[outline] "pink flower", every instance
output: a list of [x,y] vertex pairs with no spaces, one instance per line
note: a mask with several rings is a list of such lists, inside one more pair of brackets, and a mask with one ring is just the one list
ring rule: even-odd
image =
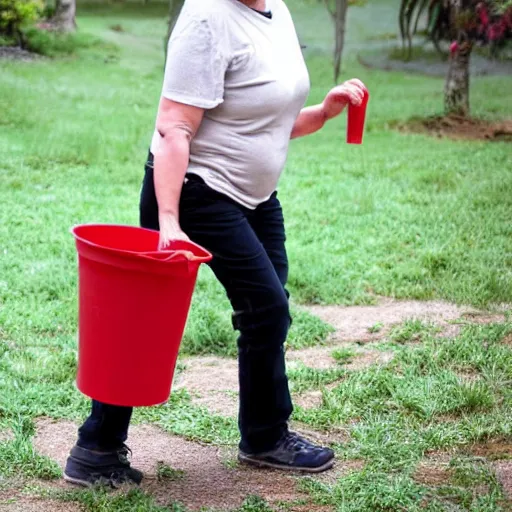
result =
[[455,41],[453,41],[450,46],[450,54],[453,55],[457,52],[458,48],[458,43]]
[[506,29],[506,25],[504,22],[504,20],[500,20],[490,25],[487,31],[487,35],[490,41],[495,41],[499,40],[504,36]]
[[482,2],[481,2],[476,6],[476,10],[479,16],[480,21],[483,26],[486,27],[489,23],[489,14],[487,8],[487,6]]

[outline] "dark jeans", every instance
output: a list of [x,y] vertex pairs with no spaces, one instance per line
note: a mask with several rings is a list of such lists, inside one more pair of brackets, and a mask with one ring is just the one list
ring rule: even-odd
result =
[[[180,202],[180,224],[185,233],[195,242],[209,250],[214,256],[210,266],[225,289],[233,308],[233,325],[240,333],[238,340],[240,398],[239,425],[241,436],[240,448],[246,452],[259,452],[272,448],[287,429],[287,422],[292,412],[292,406],[285,369],[284,344],[290,324],[288,294],[285,288],[288,272],[283,214],[276,194],[254,210],[250,210],[208,187],[199,177],[188,175],[188,180],[183,187]],[[79,430],[79,446],[91,449],[116,449],[126,440],[132,409],[93,402],[92,413]],[[153,164],[151,154],[146,165],[140,204],[140,223],[144,228],[158,229],[158,210],[153,181]]]

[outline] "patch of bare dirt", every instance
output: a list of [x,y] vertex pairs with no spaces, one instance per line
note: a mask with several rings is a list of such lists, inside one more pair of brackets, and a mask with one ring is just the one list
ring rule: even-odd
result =
[[[226,464],[226,451],[222,448],[211,446],[205,446],[170,435],[155,426],[144,425],[131,427],[129,443],[133,451],[133,465],[146,473],[142,488],[154,495],[158,503],[166,504],[173,500],[181,502],[194,511],[204,507],[231,508],[239,506],[249,494],[258,494],[271,503],[296,501],[308,497],[297,490],[297,476],[273,471],[252,469],[244,466],[231,467],[234,464]],[[40,418],[37,422],[37,431],[34,442],[37,451],[55,460],[63,466],[69,450],[75,441],[77,426],[69,421],[55,421]],[[165,464],[181,472],[181,478],[157,479],[157,468],[160,464]],[[329,478],[338,478],[347,471],[351,469],[351,465],[340,462],[330,474]]]
[[306,505],[303,504],[299,505],[293,505],[286,508],[287,511],[292,512],[333,512],[334,510],[333,506],[322,505],[306,504]]
[[392,352],[366,348],[352,347],[354,354],[347,362],[337,362],[332,355],[334,348],[333,344],[326,346],[314,347],[298,350],[289,350],[286,355],[288,363],[293,364],[299,362],[311,368],[322,370],[341,366],[348,370],[359,370],[367,368],[375,364],[386,364],[392,360],[393,356]]
[[317,408],[321,406],[323,402],[323,395],[322,391],[318,390],[311,390],[295,396],[293,400],[294,404],[301,407],[305,409],[312,409]]
[[236,416],[238,411],[238,365],[236,360],[217,357],[193,357],[182,360],[186,368],[179,374],[173,386],[174,389],[185,388],[191,395],[193,404],[204,406],[213,413],[228,417]]
[[506,497],[510,500],[512,500],[512,460],[508,461],[503,461],[497,462],[494,466],[496,476],[498,480],[502,486]]
[[16,478],[5,481],[0,481],[0,511],[5,512],[78,512],[84,510],[79,504],[75,503],[64,502],[46,497],[41,496],[35,489],[40,488],[43,484],[47,489],[56,490],[61,490],[66,487],[62,480],[52,481],[29,481],[20,478]]
[[449,323],[445,325],[444,325],[441,332],[437,335],[438,337],[447,338],[455,338],[459,336],[462,330],[462,325],[459,323]]
[[23,61],[27,62],[42,58],[41,56],[28,51],[22,49],[18,47],[12,47],[0,46],[0,59],[7,59],[12,60]]
[[445,465],[449,463],[452,458],[458,454],[462,454],[484,458],[490,461],[501,460],[512,460],[512,442],[508,439],[494,439],[486,442],[470,444],[444,451],[441,450],[428,452],[425,457],[428,463]]
[[356,352],[354,358],[349,362],[343,366],[348,370],[357,371],[362,370],[374,365],[386,365],[393,359],[394,353],[390,351],[370,350],[361,350]]
[[[401,323],[410,318],[414,318],[439,324],[441,328],[449,327],[450,323],[458,319],[464,314],[477,311],[472,308],[460,306],[440,301],[399,301],[391,299],[384,299],[376,306],[352,306],[348,307],[336,306],[308,306],[307,310],[335,328],[336,332],[332,336],[333,341],[352,341],[369,342],[383,338],[394,325]],[[379,326],[378,331],[373,333],[375,326]]]
[[413,479],[420,484],[434,487],[444,485],[448,483],[453,475],[453,473],[449,468],[447,464],[434,463],[430,462],[423,462],[418,465],[413,476]]
[[508,441],[493,440],[488,442],[469,445],[464,448],[464,452],[469,452],[474,455],[479,457],[483,457],[489,460],[512,459],[512,443],[509,439]]
[[288,366],[293,367],[295,363],[301,363],[310,368],[321,370],[332,368],[337,366],[337,362],[332,356],[333,346],[321,346],[317,347],[313,347],[297,350],[286,350],[286,360]]
[[400,131],[415,133],[426,133],[441,138],[448,138],[456,140],[474,140],[497,141],[512,141],[512,120],[498,121],[490,121],[454,115],[448,116],[436,116],[423,119],[413,119],[406,123],[400,123],[398,127]]
[[449,481],[453,473],[450,468],[450,462],[456,452],[454,450],[444,451],[430,451],[425,455],[425,459],[418,464],[413,475],[414,480],[421,484],[429,486],[437,486],[445,484]]
[[426,463],[431,465],[438,466],[445,466],[447,467],[451,460],[457,453],[456,449],[452,448],[446,451],[438,450],[434,450],[430,451],[425,454],[425,459]]
[[15,497],[12,501],[6,502],[0,501],[0,511],[5,512],[79,512],[84,509],[79,504],[68,502],[62,502],[45,498],[23,495]]
[[504,313],[491,314],[483,312],[473,311],[475,312],[468,312],[463,314],[462,318],[472,324],[483,324],[500,323],[505,322],[506,318]]
[[14,439],[14,435],[11,429],[0,429],[0,443],[13,440]]
[[502,341],[505,345],[511,345],[512,347],[512,333],[511,333],[505,337]]
[[463,382],[466,384],[472,384],[482,380],[482,375],[472,370],[469,370],[465,371],[460,371],[456,372],[457,377]]

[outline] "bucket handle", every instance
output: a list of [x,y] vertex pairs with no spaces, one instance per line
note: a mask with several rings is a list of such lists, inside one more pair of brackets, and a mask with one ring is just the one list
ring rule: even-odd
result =
[[155,251],[141,252],[137,254],[145,258],[158,261],[167,262],[179,257],[183,258],[188,261],[191,262],[203,259],[194,255],[192,252],[187,250],[182,250],[168,251],[162,250],[164,251]]

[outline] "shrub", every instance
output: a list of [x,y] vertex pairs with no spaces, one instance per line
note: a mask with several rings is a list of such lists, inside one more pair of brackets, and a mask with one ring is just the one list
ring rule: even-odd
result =
[[43,0],[0,0],[0,36],[4,42],[15,42],[23,46],[24,40],[22,30],[25,26],[36,21],[41,15],[44,8]]
[[67,33],[54,30],[49,30],[32,27],[24,30],[25,48],[29,51],[50,57],[56,57],[60,55],[72,55],[83,49],[99,48],[104,51],[108,51],[111,56],[116,54],[118,50],[117,46],[111,43],[106,43],[90,34],[77,32],[78,33]]

